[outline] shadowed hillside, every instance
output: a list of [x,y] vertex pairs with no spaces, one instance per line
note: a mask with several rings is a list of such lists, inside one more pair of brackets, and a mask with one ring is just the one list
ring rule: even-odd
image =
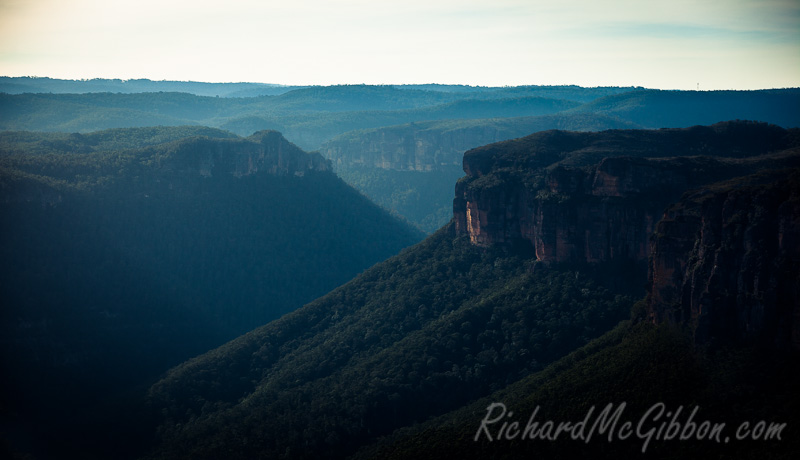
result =
[[35,425],[34,444],[45,452],[82,452],[84,442],[75,437],[76,429],[91,432],[125,420],[106,421],[103,406],[175,365],[295,309],[343,283],[371,265],[418,241],[423,236],[381,210],[335,176],[322,156],[303,152],[276,132],[260,132],[246,139],[204,127],[124,129],[85,134],[4,133],[0,138],[0,205],[3,215],[0,245],[3,307],[1,320],[4,417],[17,426]]
[[[149,391],[149,405],[160,414],[156,448],[145,458],[256,458],[339,458],[359,453],[372,458],[392,457],[509,458],[532,453],[539,444],[496,444],[470,441],[490,400],[505,401],[526,413],[532,409],[531,395],[557,417],[575,417],[591,405],[628,400],[634,413],[660,401],[670,404],[708,401],[722,417],[765,417],[765,411],[735,413],[725,408],[753,408],[748,395],[765,402],[779,420],[790,412],[778,404],[797,380],[775,381],[792,359],[786,346],[768,362],[761,358],[762,349],[734,341],[697,353],[689,336],[662,320],[657,328],[644,323],[648,303],[634,301],[645,296],[650,246],[640,251],[624,250],[625,234],[637,248],[640,235],[651,235],[666,206],[680,201],[683,193],[761,170],[798,167],[797,133],[765,124],[735,122],[688,129],[591,133],[547,132],[470,151],[465,156],[466,179],[458,184],[453,222],[423,242],[370,269],[346,285],[284,317],[175,368]],[[543,452],[552,457],[587,454],[597,446],[549,444]],[[796,175],[778,171],[775,177],[784,182],[775,192],[794,204]],[[597,225],[621,226],[604,230],[608,247],[579,246],[595,236]],[[624,455],[641,449],[641,444],[623,443],[620,448],[600,448],[599,455]],[[660,454],[686,455],[690,450],[660,446]],[[754,215],[771,216],[776,210],[769,204]],[[635,326],[624,324],[608,334],[621,320],[633,317]],[[763,266],[769,274],[787,265]],[[775,308],[766,296],[762,308]],[[715,445],[700,451],[716,455]],[[737,271],[735,263],[718,269]],[[759,383],[756,371],[770,378]],[[789,281],[798,269],[789,265]],[[769,451],[785,452],[783,444]]]

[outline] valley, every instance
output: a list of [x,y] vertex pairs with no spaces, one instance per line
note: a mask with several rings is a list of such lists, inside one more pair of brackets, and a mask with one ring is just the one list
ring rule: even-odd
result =
[[636,87],[401,85],[293,86],[183,82],[1,78],[0,83],[0,255],[2,274],[2,383],[0,453],[11,458],[249,459],[254,458],[619,458],[640,455],[643,440],[501,442],[474,438],[490,404],[501,403],[518,416],[539,409],[544,420],[580,420],[592,406],[625,405],[626,414],[642,414],[655,404],[701,408],[702,418],[734,425],[743,420],[787,423],[781,440],[720,443],[651,441],[646,450],[652,458],[790,458],[797,445],[800,258],[800,107],[797,89],[746,91],[660,91]]

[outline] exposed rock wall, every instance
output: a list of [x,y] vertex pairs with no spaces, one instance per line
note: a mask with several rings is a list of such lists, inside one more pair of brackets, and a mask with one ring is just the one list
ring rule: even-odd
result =
[[235,176],[241,176],[264,172],[275,175],[302,175],[308,171],[324,171],[330,169],[330,163],[318,153],[307,153],[288,141],[277,131],[261,131],[246,139],[234,140],[216,140],[197,138],[180,142],[176,148],[174,167],[188,173],[209,176],[217,174],[231,174]]
[[513,136],[493,126],[474,126],[444,131],[438,130],[418,129],[413,125],[405,125],[364,132],[358,135],[332,141],[324,145],[321,150],[325,157],[331,159],[339,166],[364,166],[403,171],[428,171],[437,170],[443,166],[459,166],[465,151],[473,147],[508,139]]
[[649,280],[648,313],[654,323],[666,322],[690,325],[699,344],[713,340],[759,342],[775,347],[800,349],[800,169],[790,174],[757,176],[730,182],[720,187],[691,194],[669,209],[657,226],[652,244]]
[[498,244],[529,246],[541,262],[559,262],[648,261],[650,237],[667,206],[677,201],[685,192],[714,182],[748,174],[760,170],[800,166],[800,153],[791,140],[792,133],[770,125],[747,122],[729,122],[709,127],[648,131],[610,131],[602,133],[544,132],[525,138],[487,146],[466,152],[462,166],[467,176],[457,183],[453,207],[456,230],[480,247]]
[[[504,245],[527,248],[541,262],[632,262],[649,267],[648,314],[652,322],[688,325],[699,344],[714,341],[758,343],[781,349],[800,349],[800,150],[796,145],[797,131],[788,131],[783,141],[773,127],[748,123],[729,123],[708,128],[637,134],[630,132],[583,135],[555,132],[534,136],[528,142],[516,141],[488,146],[468,152],[463,159],[466,177],[458,182],[454,202],[455,230],[478,246]],[[698,147],[699,134],[707,135],[701,146],[718,145],[714,148]],[[626,136],[632,139],[627,150],[623,141]],[[709,155],[697,155],[698,149]]]
[[496,244],[519,244],[520,240],[531,246],[538,259],[545,262],[562,262],[577,261],[596,262],[618,260],[647,261],[650,236],[665,207],[685,190],[692,179],[677,168],[664,168],[671,163],[633,158],[609,158],[592,168],[576,168],[556,167],[544,175],[544,187],[534,190],[518,185],[500,184],[492,187],[472,186],[468,180],[457,183],[454,213],[457,232],[468,235],[473,244],[481,246]]
[[527,142],[502,143],[468,152],[464,157],[465,178],[457,183],[453,209],[456,230],[478,246],[504,245],[528,248],[541,262],[634,262],[649,272],[648,318],[653,322],[688,325],[699,344],[713,341],[759,343],[781,349],[800,349],[800,152],[792,138],[797,132],[788,132],[783,141],[774,127],[749,123],[728,123],[720,126],[669,131],[592,133],[588,135],[554,132],[533,137]]
[[637,126],[614,118],[589,114],[557,114],[540,116],[462,120],[429,121],[348,133],[326,142],[319,150],[338,167],[364,166],[403,171],[431,171],[444,167],[461,166],[464,152],[475,147],[526,136],[532,133],[556,129],[576,131],[588,131],[629,128]]

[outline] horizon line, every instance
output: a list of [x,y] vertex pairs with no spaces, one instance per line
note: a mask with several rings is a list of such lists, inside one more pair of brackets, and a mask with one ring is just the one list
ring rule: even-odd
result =
[[113,77],[68,78],[34,75],[0,75],[0,78],[21,78],[58,80],[68,82],[88,82],[97,80],[118,81],[125,83],[131,81],[148,81],[162,83],[172,82],[177,83],[220,84],[246,84],[285,87],[325,87],[348,86],[425,86],[429,85],[444,86],[455,86],[475,88],[503,88],[526,87],[567,87],[592,88],[626,88],[650,90],[675,91],[697,91],[701,92],[720,91],[757,91],[787,89],[798,89],[800,86],[745,88],[715,88],[703,89],[700,83],[696,89],[663,88],[638,85],[611,85],[607,84],[589,85],[583,85],[576,83],[538,83],[491,85],[460,83],[423,82],[385,83],[347,82],[325,83],[285,83],[250,81],[218,81],[171,79],[157,79],[150,77],[133,77],[129,78]]

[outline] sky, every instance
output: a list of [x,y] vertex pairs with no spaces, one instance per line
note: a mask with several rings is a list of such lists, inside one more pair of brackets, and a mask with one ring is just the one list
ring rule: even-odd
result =
[[637,86],[666,89],[750,89],[800,87],[800,0],[445,0],[132,0],[0,0],[0,75],[63,78],[107,78],[226,82],[254,82],[303,85],[436,83],[493,86],[574,84],[584,86]]

